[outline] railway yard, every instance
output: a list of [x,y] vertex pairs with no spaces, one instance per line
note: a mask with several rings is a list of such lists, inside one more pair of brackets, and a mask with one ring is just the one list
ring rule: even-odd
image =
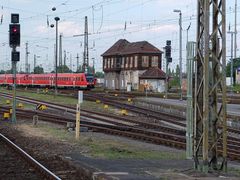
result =
[[[217,179],[221,178],[240,179],[240,144],[239,140],[240,136],[240,108],[239,104],[240,96],[236,95],[228,96],[228,140],[227,144],[228,154],[228,173],[219,172],[206,175],[193,170],[193,160],[186,159],[185,151],[186,145],[186,102],[175,99],[166,99],[149,95],[147,97],[139,95],[119,92],[91,91],[83,91],[84,100],[81,106],[80,139],[75,141],[75,131],[77,91],[71,90],[59,90],[58,96],[54,96],[51,90],[39,89],[17,89],[17,123],[11,123],[11,117],[6,116],[10,113],[12,96],[10,91],[5,88],[1,88],[0,95],[1,102],[0,141],[1,145],[0,156],[3,160],[0,163],[2,175],[0,179],[123,179]],[[40,105],[45,108],[35,110]]]

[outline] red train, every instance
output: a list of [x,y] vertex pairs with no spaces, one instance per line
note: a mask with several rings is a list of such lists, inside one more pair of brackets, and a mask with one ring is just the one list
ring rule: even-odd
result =
[[[78,73],[75,74],[71,73],[59,73],[57,79],[57,83],[58,87],[66,88],[67,87],[83,89],[87,89],[94,88],[96,83],[94,76],[92,74]],[[54,87],[56,78],[55,79],[55,74],[17,74],[17,85],[28,86],[50,87]],[[9,85],[13,84],[13,75],[11,74],[1,74],[0,77],[0,85]]]

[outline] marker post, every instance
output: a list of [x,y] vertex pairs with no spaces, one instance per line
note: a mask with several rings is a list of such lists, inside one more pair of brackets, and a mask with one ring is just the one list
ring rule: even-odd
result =
[[78,93],[78,102],[76,106],[76,123],[75,132],[76,132],[75,136],[76,140],[79,140],[80,134],[80,105],[83,101],[83,93],[84,92],[80,91]]

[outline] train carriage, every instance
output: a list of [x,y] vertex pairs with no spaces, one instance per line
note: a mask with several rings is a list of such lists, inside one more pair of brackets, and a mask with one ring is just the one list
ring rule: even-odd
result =
[[[58,73],[57,78],[57,86],[61,88],[65,88],[69,87],[71,88],[86,89],[94,88],[94,78],[93,76],[86,78],[86,77],[85,73],[75,73],[77,74],[71,73]],[[56,74],[52,73],[48,73],[50,74],[16,74],[17,80],[16,79],[17,85],[29,86],[48,87],[53,87],[55,86],[56,78]],[[0,75],[0,84],[3,85],[12,85],[13,83],[13,75],[11,74],[4,74]]]

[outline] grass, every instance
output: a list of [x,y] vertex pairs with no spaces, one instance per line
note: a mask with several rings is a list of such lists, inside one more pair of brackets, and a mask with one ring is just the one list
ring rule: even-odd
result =
[[138,149],[129,145],[125,145],[118,142],[106,142],[101,144],[93,141],[89,145],[91,148],[91,155],[94,157],[112,159],[160,159],[184,159],[185,154],[183,153],[177,154],[179,153],[175,153],[163,151],[156,151],[144,150]]
[[[49,102],[53,102],[58,104],[67,105],[72,105],[72,106],[77,104],[77,98],[73,97],[61,96],[55,96],[52,94],[45,94],[41,93],[29,92],[17,91],[17,95],[25,97],[32,98],[37,100],[41,100]],[[85,101],[81,104],[81,107],[85,108],[89,108],[90,107],[92,109],[97,108],[101,108],[101,105],[96,104],[95,102]],[[2,88],[1,87],[0,92],[8,93],[11,94],[12,92],[12,90],[7,90]]]
[[183,159],[185,158],[185,154],[184,152],[178,153],[162,151],[153,151],[139,148],[139,147],[119,141],[98,137],[92,137],[88,135],[91,133],[85,134],[87,133],[81,133],[79,142],[75,140],[75,134],[74,132],[70,132],[60,128],[50,127],[45,124],[43,124],[38,126],[38,130],[45,132],[48,136],[55,138],[58,140],[68,142],[76,145],[76,144],[80,147],[84,147],[88,149],[87,153],[85,153],[86,155],[97,158],[108,159],[164,159],[173,159],[178,160]]
[[[41,100],[49,102],[53,102],[58,104],[74,106],[77,104],[77,98],[63,95],[55,96],[53,94],[49,94],[33,92],[26,91],[26,92],[21,91],[17,91],[17,95],[25,97],[32,98],[37,100]],[[104,104],[101,103],[97,104],[98,103],[91,101],[87,101],[85,99],[81,105],[81,108],[86,109],[93,110],[110,113],[116,114],[116,108],[114,108],[110,106],[109,107],[108,109],[104,109]],[[11,94],[12,92],[12,90],[7,90],[1,87],[0,92],[8,93]],[[25,107],[28,108],[35,108],[35,106],[31,105],[24,104]],[[5,104],[5,101],[4,102]]]
[[[5,97],[0,97],[0,105],[3,106],[12,106],[12,99],[4,98]],[[35,108],[36,107],[30,104],[26,104],[19,101],[16,101],[18,107],[19,102],[20,103],[22,103],[24,107],[24,108],[29,109]],[[5,103],[7,102],[5,101],[10,100],[10,104]]]

